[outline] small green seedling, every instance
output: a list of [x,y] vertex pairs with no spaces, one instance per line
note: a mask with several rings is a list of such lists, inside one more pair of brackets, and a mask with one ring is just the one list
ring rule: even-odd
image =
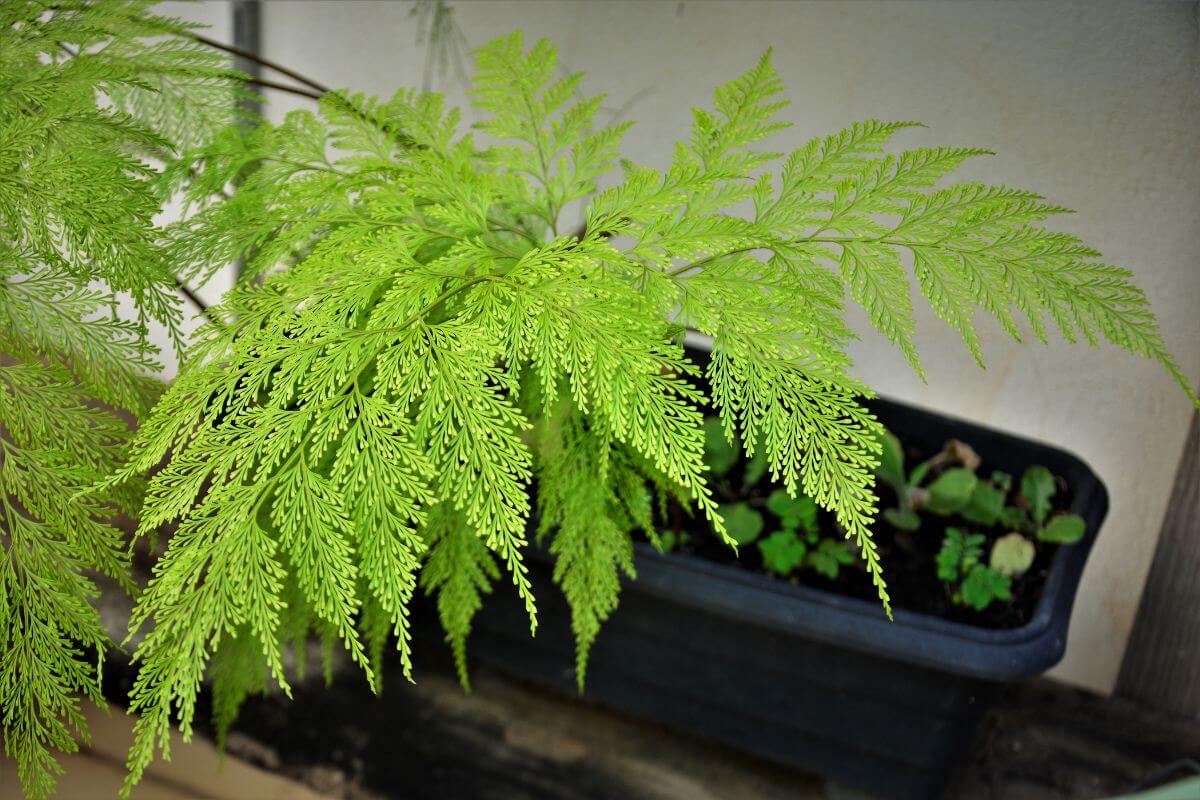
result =
[[985,537],[980,534],[964,534],[959,528],[951,527],[946,529],[945,537],[937,558],[937,573],[940,580],[947,583],[954,583],[959,581],[970,567],[978,562],[982,554],[982,547]]
[[952,599],[955,603],[969,606],[978,611],[985,610],[995,600],[1011,601],[1011,579],[995,568],[981,562],[985,537],[981,534],[966,534],[956,527],[948,527],[937,560],[937,572],[939,579],[953,587]]
[[1062,513],[1051,516],[1051,502],[1058,489],[1053,475],[1046,467],[1035,465],[1027,469],[1021,480],[1018,503],[1022,506],[1007,508],[1005,521],[1013,528],[1035,536],[1038,540],[1057,544],[1074,544],[1082,539],[1086,529],[1085,521],[1078,514]]
[[770,571],[780,575],[786,575],[801,565],[804,561],[808,549],[806,544],[791,531],[779,530],[757,543],[763,559],[764,566]]
[[1043,541],[1061,544],[1072,544],[1081,540],[1085,532],[1085,522],[1080,516],[1073,514],[1061,514],[1051,518],[1045,526],[1038,531],[1038,538]]
[[1048,469],[1042,466],[1030,466],[1022,476],[1020,491],[1021,496],[1026,502],[1034,520],[1040,525],[1045,519],[1051,508],[1051,500],[1056,491],[1054,477]]
[[979,481],[976,475],[964,467],[955,467],[947,470],[940,474],[928,487],[923,506],[927,511],[944,516],[960,513],[966,509],[972,498]]
[[1008,601],[1012,599],[1010,578],[1001,574],[991,567],[981,564],[976,564],[970,570],[955,596],[955,601],[969,606],[978,611],[984,610],[997,600]]
[[764,565],[770,571],[784,577],[804,563],[811,547],[819,541],[819,532],[816,503],[810,498],[802,495],[793,497],[781,489],[776,489],[767,500],[767,509],[779,519],[779,529],[758,544]]
[[920,520],[915,509],[920,484],[932,465],[927,461],[914,467],[911,473],[906,473],[903,447],[898,438],[889,431],[883,430],[881,436],[881,447],[880,462],[875,471],[877,480],[893,489],[897,497],[897,507],[885,509],[882,513],[883,518],[896,528],[905,531],[916,531],[920,526]]
[[962,516],[968,521],[981,526],[992,527],[1003,519],[1007,489],[1002,487],[1004,483],[998,482],[997,478],[1009,478],[1002,473],[994,473],[990,481],[978,480],[966,505],[961,512]]
[[769,497],[767,501],[767,508],[779,518],[781,527],[786,530],[803,530],[814,542],[818,531],[817,507],[812,498],[803,495],[791,496],[783,489],[776,489]]
[[[895,435],[885,430],[882,436],[881,461],[875,472],[879,481],[896,491],[898,507],[882,511],[883,518],[898,529],[911,532],[919,529],[921,522],[917,512],[923,510],[943,516],[948,516],[961,513],[971,521],[989,524],[983,521],[999,513],[1004,504],[1004,493],[991,484],[980,480],[975,473],[981,459],[970,446],[951,439],[937,455],[915,466],[909,474],[905,473],[903,446]],[[934,467],[956,462],[961,465],[944,470],[926,487],[921,485]]]
[[[792,497],[784,489],[775,489],[766,500],[766,509],[778,522],[778,528],[763,538],[767,525],[764,513],[747,501],[730,502],[719,507],[728,535],[741,546],[757,543],[766,570],[785,577],[801,567],[808,567],[832,579],[839,575],[841,567],[854,563],[856,557],[850,543],[830,538],[822,539],[819,534],[818,509],[813,499],[802,495]],[[727,483],[741,457],[741,448],[737,442],[729,440],[719,420],[712,417],[705,421],[705,461],[712,476],[719,481],[726,481],[725,489],[731,496],[738,493]],[[764,478],[767,464],[763,449],[758,447],[754,456],[744,461],[741,492],[758,484]],[[667,532],[658,536],[664,551],[673,550],[687,534]]]
[[831,538],[823,538],[816,549],[809,552],[807,560],[807,565],[817,572],[832,580],[839,576],[841,568],[855,563],[856,557],[850,542]]
[[[1008,505],[1006,500],[1014,485],[1011,475],[995,470],[987,481],[975,474],[980,462],[979,456],[968,445],[954,440],[948,441],[940,453],[906,473],[903,446],[892,432],[883,431],[881,441],[880,463],[875,471],[877,481],[894,489],[897,497],[897,507],[883,510],[882,517],[897,529],[910,532],[918,530],[921,524],[919,510],[943,516],[959,515],[972,524],[987,528],[1002,526],[1014,532],[1023,532],[1040,540],[1057,544],[1069,544],[1079,541],[1085,533],[1085,520],[1074,514],[1052,514],[1052,500],[1057,491],[1054,475],[1045,467],[1038,465],[1029,467],[1022,476],[1016,504]],[[948,462],[957,462],[962,465],[945,469],[927,486],[922,485],[932,469]]]
[[802,567],[809,568],[831,579],[837,579],[842,567],[853,564],[856,556],[849,542],[828,537],[820,538],[816,504],[812,498],[804,496],[791,497],[783,489],[777,489],[767,499],[767,508],[779,521],[779,529],[757,543],[767,570],[783,577]]

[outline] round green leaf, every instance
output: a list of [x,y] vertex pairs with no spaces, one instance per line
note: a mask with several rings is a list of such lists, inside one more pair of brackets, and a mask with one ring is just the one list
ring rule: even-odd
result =
[[964,468],[954,468],[944,471],[928,488],[928,496],[925,503],[925,509],[934,513],[945,515],[953,514],[961,511],[967,506],[979,480],[974,473]]
[[760,512],[752,508],[744,502],[720,506],[720,512],[725,522],[727,533],[740,545],[748,544],[755,541],[762,532],[764,525],[763,518]]
[[1036,552],[1035,545],[1019,533],[1014,532],[1001,537],[993,544],[989,559],[990,566],[999,573],[1006,576],[1017,576],[1026,572],[1033,563]]
[[889,508],[884,510],[882,513],[883,518],[893,526],[900,530],[912,532],[919,529],[921,524],[919,516],[913,510]]
[[1001,518],[1004,506],[1005,494],[988,482],[977,482],[967,505],[962,512],[964,518],[977,524],[990,527],[996,525]]

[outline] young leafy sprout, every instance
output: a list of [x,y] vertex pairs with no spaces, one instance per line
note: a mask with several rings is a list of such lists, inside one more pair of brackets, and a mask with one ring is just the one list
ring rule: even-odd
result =
[[[1057,491],[1055,478],[1045,467],[1033,465],[1023,475],[1018,496],[1019,505],[1006,505],[1007,496],[1012,487],[1012,477],[1002,472],[993,472],[989,480],[980,479],[976,473],[981,460],[968,445],[952,439],[941,452],[906,472],[903,448],[898,438],[889,431],[883,431],[881,437],[881,458],[876,470],[876,478],[895,492],[898,507],[884,509],[881,516],[895,528],[909,532],[919,530],[921,523],[918,510],[942,516],[960,516],[969,522],[988,527],[1000,524],[1035,535],[1041,540],[1069,544],[1083,538],[1084,522],[1077,514],[1062,514],[1049,516],[1051,500]],[[937,468],[954,461],[962,464],[936,472]],[[927,485],[923,485],[930,475],[937,476]]]
[[[787,576],[802,567],[810,568],[830,578],[836,578],[842,566],[854,563],[857,557],[847,541],[820,536],[817,505],[812,498],[799,494],[793,495],[782,489],[774,489],[763,503],[761,496],[765,490],[760,485],[766,473],[766,461],[760,448],[756,455],[743,463],[739,482],[732,472],[739,462],[741,447],[726,438],[720,420],[710,417],[704,423],[706,441],[704,458],[717,497],[742,498],[749,494],[752,499],[737,499],[719,506],[727,535],[739,545],[756,544],[766,569],[779,576]],[[675,543],[681,534],[671,529],[656,536],[662,550],[664,543]]]
[[1036,550],[1034,544],[1016,531],[1005,535],[996,540],[991,549],[989,560],[989,566],[1001,574],[1010,577],[1021,575],[1031,567],[1036,555]]
[[[995,471],[988,481],[979,480],[973,473],[979,459],[968,456],[974,468],[956,467],[945,470],[920,495],[915,492],[911,481],[897,484],[917,498],[915,507],[942,516],[957,516],[982,529],[1002,528],[1011,531],[991,542],[987,564],[983,563],[983,552],[989,537],[981,533],[966,532],[957,527],[947,527],[937,559],[937,578],[953,587],[952,600],[982,612],[996,600],[1011,601],[1011,580],[1030,570],[1038,550],[1028,536],[1050,544],[1073,544],[1085,534],[1085,521],[1076,514],[1061,513],[1051,516],[1051,500],[1057,492],[1056,480],[1046,467],[1033,465],[1024,472],[1014,505],[1005,504],[1012,485],[1011,476]],[[962,443],[951,443],[947,450],[922,465],[934,466],[950,451],[962,452]],[[917,524],[910,527],[895,526],[910,534],[919,527],[920,520],[913,511]],[[892,460],[892,474],[902,475],[902,459],[899,472]],[[899,441],[887,434],[897,445]]]
[[984,610],[996,600],[1008,601],[1012,599],[1010,576],[991,566],[981,562],[985,537],[981,534],[966,534],[956,527],[948,527],[937,559],[937,571],[939,579],[956,587],[951,595],[954,602],[968,605],[978,611]]
[[[704,416],[710,400],[730,440],[736,435],[790,495],[804,494],[829,511],[889,606],[882,568],[868,529],[876,511],[873,471],[879,459],[879,425],[858,401],[869,392],[849,371],[844,303],[848,294],[919,372],[906,253],[921,292],[982,362],[972,319],[983,307],[1015,338],[1019,313],[1040,339],[1051,321],[1067,338],[1104,339],[1160,362],[1191,392],[1165,349],[1143,295],[1083,242],[1037,224],[1061,209],[1024,190],[940,181],[979,149],[941,147],[886,153],[883,147],[913,123],[863,122],[779,157],[762,140],[785,129],[781,84],[767,55],[745,75],[719,89],[662,172],[622,161],[614,187],[596,193],[617,162],[623,126],[597,120],[601,97],[581,97],[579,75],[556,78],[556,51],[544,41],[526,50],[516,33],[479,50],[473,98],[482,120],[476,139],[438,96],[403,90],[387,101],[339,92],[325,96],[316,113],[293,112],[281,124],[229,130],[186,153],[170,177],[184,177],[193,213],[169,231],[168,259],[185,280],[200,280],[239,258],[246,268],[188,354],[180,375],[139,430],[125,476],[153,473],[139,519],[145,534],[170,521],[179,525],[134,613],[133,628],[148,626],[131,704],[140,715],[129,764],[132,787],[176,721],[189,734],[200,681],[213,677],[218,721],[225,726],[246,694],[288,684],[283,651],[310,634],[341,645],[376,686],[384,647],[394,646],[406,671],[410,663],[408,603],[419,585],[433,594],[465,682],[465,642],[474,615],[497,579],[511,583],[536,625],[536,604],[524,562],[533,503],[573,615],[581,686],[589,649],[617,602],[621,574],[633,574],[631,534],[654,527],[665,496],[689,503],[733,544],[706,482]],[[681,343],[684,326],[714,338],[705,399]],[[576,200],[586,202],[586,226],[577,236],[564,233],[562,209]]]

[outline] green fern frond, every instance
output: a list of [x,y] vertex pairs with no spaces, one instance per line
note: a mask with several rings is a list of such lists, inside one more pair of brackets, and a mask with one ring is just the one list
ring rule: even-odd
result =
[[[81,699],[103,705],[98,672],[109,640],[91,603],[99,591],[88,573],[101,573],[131,592],[125,536],[110,520],[138,506],[140,481],[100,485],[125,460],[130,431],[127,415],[144,415],[160,392],[148,374],[157,368],[146,324],[156,320],[179,345],[180,313],[169,268],[158,245],[153,218],[160,208],[159,172],[146,158],[171,159],[177,147],[207,135],[230,118],[198,119],[200,105],[214,106],[236,83],[222,62],[192,45],[179,23],[147,14],[149,3],[17,2],[0,5],[0,550],[0,704],[6,751],[15,759],[25,794],[33,799],[51,795],[58,770],[52,751],[72,752],[87,735]],[[132,301],[134,319],[122,318],[119,307]]]
[[[632,528],[639,526],[652,527],[645,486],[645,479],[603,437],[588,429],[585,418],[577,412],[568,412],[556,421],[547,420],[540,434],[539,451],[543,459],[538,473],[540,526],[543,532],[556,530],[549,550],[555,559],[554,580],[560,584],[572,611],[572,626],[577,640],[576,675],[579,691],[583,690],[589,653],[602,624],[617,607],[621,574],[634,579]],[[642,489],[636,503],[622,506],[621,488]]]
[[463,686],[469,688],[470,684],[466,656],[466,641],[474,615],[482,607],[483,596],[491,592],[492,583],[501,577],[493,556],[476,531],[467,524],[461,513],[441,504],[429,510],[429,520],[425,533],[429,554],[422,571],[421,582],[426,591],[437,594],[437,604],[440,620],[451,647],[458,675]]
[[123,457],[127,425],[112,412],[92,406],[89,392],[81,389],[65,367],[35,362],[17,362],[0,355],[0,528],[3,557],[0,561],[0,699],[5,751],[17,762],[18,774],[27,797],[49,797],[59,770],[51,750],[75,752],[77,738],[87,739],[81,696],[103,707],[98,670],[109,640],[91,603],[98,591],[87,571],[99,571],[130,589],[123,532],[106,520],[131,507],[130,493],[117,490],[75,497],[116,467]]
[[[721,536],[724,526],[705,480],[703,418],[711,399],[729,435],[762,452],[776,481],[816,498],[859,549],[889,614],[887,587],[871,535],[880,426],[860,403],[871,392],[851,375],[844,304],[851,297],[917,368],[908,257],[921,292],[980,359],[974,312],[982,306],[1016,336],[1018,314],[1040,335],[1048,318],[1067,336],[1109,341],[1162,362],[1178,376],[1139,291],[1076,239],[1037,227],[1059,209],[1028,192],[976,184],[940,186],[945,175],[981,149],[929,148],[889,155],[883,147],[910,123],[862,123],[782,157],[758,147],[780,129],[781,85],[767,55],[748,74],[719,89],[664,172],[622,162],[623,181],[593,194],[616,158],[623,127],[596,127],[597,98],[578,98],[579,76],[556,79],[556,51],[543,41],[526,50],[515,33],[481,49],[473,98],[483,117],[476,142],[439,96],[402,91],[385,102],[350,94],[327,95],[314,113],[293,112],[281,124],[222,134],[187,152],[176,169],[189,176],[193,214],[168,231],[171,268],[198,279],[240,257],[247,276],[211,314],[176,381],[143,424],[122,477],[153,470],[140,518],[145,533],[174,520],[179,526],[135,612],[134,627],[154,622],[141,647],[133,707],[142,714],[130,763],[132,788],[174,721],[189,732],[198,688],[213,658],[250,664],[255,680],[222,678],[217,714],[225,726],[240,699],[272,682],[287,688],[281,653],[317,635],[330,653],[339,641],[373,682],[385,640],[393,640],[406,673],[411,665],[407,607],[417,586],[433,595],[462,680],[467,683],[466,645],[474,617],[496,582],[507,576],[536,626],[536,607],[524,559],[534,510],[572,613],[581,686],[589,653],[633,570],[632,535],[654,525],[655,502],[673,496],[698,509]],[[681,342],[686,326],[713,337],[708,398]],[[576,236],[557,234],[564,204],[585,197],[587,226]],[[228,200],[213,191],[233,180],[239,190]]]

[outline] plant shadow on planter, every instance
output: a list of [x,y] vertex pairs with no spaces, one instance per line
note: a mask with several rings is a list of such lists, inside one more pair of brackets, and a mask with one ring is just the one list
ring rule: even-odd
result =
[[[941,796],[954,767],[971,745],[976,724],[995,686],[1039,675],[1062,659],[1072,606],[1082,571],[1108,507],[1107,492],[1095,474],[1076,457],[1060,449],[900,403],[877,399],[869,404],[881,421],[907,444],[936,453],[949,438],[969,442],[990,468],[1016,474],[1037,463],[1065,479],[1071,491],[1070,511],[1084,517],[1087,533],[1079,543],[1055,551],[1030,620],[1015,628],[991,629],[899,609],[890,623],[878,603],[777,580],[734,566],[679,553],[662,556],[647,544],[636,545],[637,580],[625,583],[620,604],[592,647],[584,699],[665,724],[889,798],[927,800]],[[539,605],[539,634],[530,640],[524,606],[503,590],[492,595],[475,621],[467,656],[564,692],[575,693],[574,647],[568,606],[552,582],[550,564],[543,552],[532,550],[529,567]],[[417,632],[440,638],[435,618],[426,610],[418,614]],[[707,362],[707,352],[688,350],[694,361]]]

